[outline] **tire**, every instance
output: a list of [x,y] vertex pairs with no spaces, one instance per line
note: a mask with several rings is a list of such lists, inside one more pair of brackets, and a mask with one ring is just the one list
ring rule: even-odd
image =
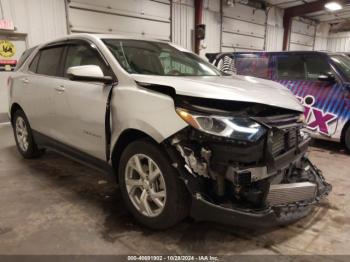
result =
[[350,126],[348,126],[344,134],[344,145],[348,153],[350,153]]
[[39,150],[34,140],[31,128],[27,118],[25,114],[22,110],[18,110],[14,113],[13,122],[13,127],[14,135],[17,147],[18,150],[23,157],[27,159],[37,158],[41,155],[42,151]]
[[[189,194],[183,182],[181,181],[177,172],[171,165],[169,161],[158,145],[146,139],[143,139],[130,143],[123,152],[120,159],[118,171],[119,185],[122,197],[126,206],[136,219],[140,223],[152,229],[165,229],[173,226],[182,220],[188,215],[190,203],[190,199]],[[138,166],[140,167],[146,178],[141,177]],[[153,198],[155,196],[164,196],[164,197]],[[137,158],[141,165],[137,165]],[[149,171],[151,165],[152,172]],[[159,173],[157,176],[151,175]],[[149,181],[148,185],[145,181]],[[144,201],[137,201],[142,199]],[[159,203],[163,203],[163,206]]]

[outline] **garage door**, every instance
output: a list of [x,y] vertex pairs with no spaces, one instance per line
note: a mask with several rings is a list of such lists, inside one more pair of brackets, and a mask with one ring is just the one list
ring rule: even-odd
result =
[[109,33],[151,38],[165,40],[169,41],[171,34],[171,25],[170,21],[171,13],[170,0],[130,0],[126,1],[104,0],[71,0],[68,5],[68,18],[70,26],[70,31],[73,33],[81,32],[98,33]]
[[222,39],[221,43],[223,52],[242,51],[260,51],[264,50],[265,37],[266,27],[266,16],[265,11],[259,9],[255,9],[246,5],[236,4],[233,6],[228,6],[223,0],[223,4],[222,33]]
[[303,51],[307,50],[309,51],[314,49],[314,45],[316,30],[316,25],[311,21],[299,18],[294,18],[292,21],[289,40],[289,50],[292,51],[297,51],[301,50]]

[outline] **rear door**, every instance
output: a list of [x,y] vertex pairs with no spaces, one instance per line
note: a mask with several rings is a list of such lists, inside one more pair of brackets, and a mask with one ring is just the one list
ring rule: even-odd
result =
[[342,91],[341,85],[336,81],[321,81],[317,78],[321,75],[331,74],[335,76],[335,72],[334,71],[325,55],[314,53],[316,54],[309,53],[311,54],[279,54],[274,57],[276,68],[274,79],[289,88],[305,106],[305,115],[307,123],[307,128],[314,133],[314,135],[326,138],[330,138],[335,134],[337,126],[337,118],[335,114],[333,114],[330,106]]
[[32,129],[48,136],[54,137],[55,133],[55,114],[53,104],[53,100],[56,86],[58,86],[61,80],[59,73],[61,59],[64,49],[62,45],[54,45],[40,49],[29,65],[28,73],[21,75],[17,84],[21,85],[21,101],[19,101],[25,112],[29,118]]
[[56,91],[54,101],[55,112],[57,116],[55,120],[57,139],[63,143],[90,155],[101,159],[105,159],[105,117],[107,97],[111,87],[106,87],[103,83],[91,82],[73,81],[69,80],[66,72],[69,67],[84,65],[96,65],[100,66],[105,75],[112,75],[111,71],[103,58],[93,44],[82,41],[75,41],[66,45],[65,58],[62,64],[62,72],[63,78],[60,82]]

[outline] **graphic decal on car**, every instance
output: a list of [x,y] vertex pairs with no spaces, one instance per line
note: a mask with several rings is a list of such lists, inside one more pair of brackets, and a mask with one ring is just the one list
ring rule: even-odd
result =
[[301,101],[305,108],[305,112],[304,112],[307,123],[307,128],[322,135],[330,137],[340,137],[340,133],[346,121],[350,117],[348,105],[345,103],[346,99],[344,96],[344,89],[342,85],[336,84],[331,85],[328,83],[324,83],[316,81],[311,81],[284,80],[280,81],[277,81],[291,90],[294,95]]
[[[337,121],[337,116],[331,113],[328,113],[313,106],[315,104],[316,98],[310,95],[308,95],[303,98],[301,97],[297,97],[299,101],[303,104],[305,109],[304,113],[307,125],[307,128],[313,131],[317,131],[324,135],[331,136],[334,132],[336,129]],[[333,132],[331,131],[334,130]]]

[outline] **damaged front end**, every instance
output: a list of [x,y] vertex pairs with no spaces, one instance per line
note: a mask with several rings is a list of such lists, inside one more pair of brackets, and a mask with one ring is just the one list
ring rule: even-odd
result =
[[229,101],[183,97],[178,96],[175,100],[178,115],[190,125],[165,141],[165,145],[175,168],[177,168],[192,196],[192,206],[191,213],[192,217],[198,220],[212,221],[243,226],[267,226],[290,223],[308,214],[314,204],[327,195],[331,190],[331,185],[326,182],[320,171],[309,160],[306,153],[310,139],[307,133],[303,133],[303,122],[300,116],[300,112],[260,104],[246,103],[240,103]]

